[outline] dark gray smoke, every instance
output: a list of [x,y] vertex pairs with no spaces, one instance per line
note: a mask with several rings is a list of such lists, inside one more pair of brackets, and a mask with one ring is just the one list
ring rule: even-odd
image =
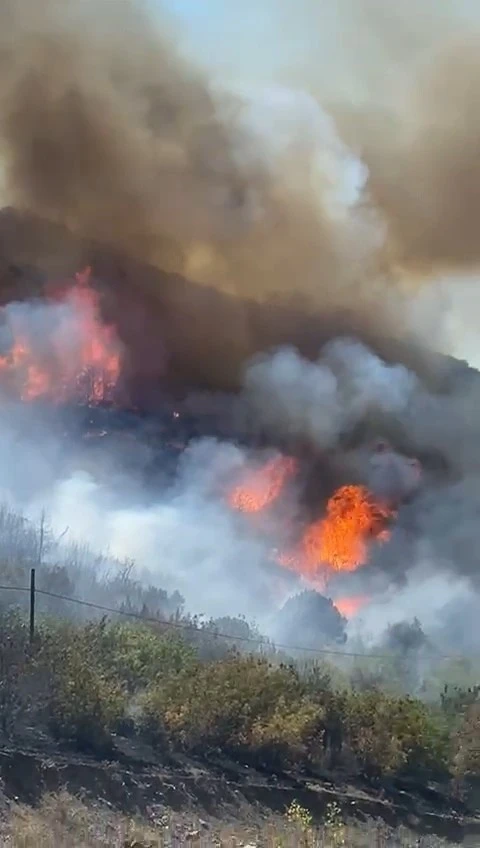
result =
[[[292,443],[305,443],[318,453],[336,453],[336,465],[348,479],[364,484],[381,499],[392,502],[397,513],[389,543],[373,549],[370,567],[355,573],[350,580],[350,593],[384,597],[386,606],[382,612],[375,607],[372,616],[385,627],[389,615],[406,615],[409,602],[417,614],[433,623],[441,607],[456,593],[480,592],[479,497],[479,428],[480,374],[467,368],[459,370],[448,391],[432,392],[416,375],[400,365],[389,365],[356,340],[338,339],[323,348],[317,362],[309,362],[290,348],[254,360],[245,372],[246,397],[255,415],[272,431]],[[374,440],[389,435],[396,450],[386,443],[377,447]],[[429,592],[430,612],[420,610]]]

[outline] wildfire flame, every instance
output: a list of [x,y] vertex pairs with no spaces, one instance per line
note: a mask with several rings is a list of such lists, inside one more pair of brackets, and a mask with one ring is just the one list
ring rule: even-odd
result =
[[[367,562],[369,547],[372,541],[385,542],[391,537],[387,524],[394,514],[390,508],[375,501],[369,491],[364,486],[348,485],[340,488],[335,492],[328,502],[325,516],[309,525],[304,533],[298,550],[292,553],[282,553],[277,558],[278,563],[300,574],[313,586],[323,592],[327,589],[330,580],[334,572],[353,572]],[[368,601],[367,596],[346,596],[336,600],[335,604],[340,613],[347,618],[353,618]]]
[[231,491],[228,499],[230,504],[233,508],[246,513],[259,513],[275,502],[282,491],[287,479],[295,473],[296,467],[295,459],[287,457],[277,457],[270,460],[257,470],[249,471],[241,482]]
[[388,540],[390,534],[386,524],[393,514],[389,508],[374,501],[368,490],[364,486],[347,485],[338,489],[327,503],[326,516],[308,526],[302,541],[303,557],[311,574],[326,566],[332,570],[339,572],[355,570],[367,562],[369,542],[373,540],[382,541]]
[[[321,591],[325,591],[333,574],[354,571],[367,562],[371,542],[383,543],[391,537],[388,525],[395,513],[389,506],[376,501],[366,487],[359,485],[345,485],[336,490],[328,502],[325,515],[312,523],[305,530],[298,546],[292,551],[275,551],[276,561],[284,567],[296,572]],[[276,458],[255,471],[249,472],[245,479],[231,491],[228,500],[233,508],[249,514],[261,512],[278,498],[288,478],[296,472],[296,462],[289,458]],[[336,605],[340,612],[348,618],[354,616],[369,599],[362,596],[338,598]]]
[[76,274],[75,284],[58,296],[54,324],[48,338],[35,339],[33,329],[29,322],[28,314],[20,310],[12,313],[4,309],[3,314],[14,339],[7,354],[0,357],[0,379],[25,401],[32,401],[41,398],[56,402],[64,402],[74,400],[95,404],[111,400],[120,374],[121,365],[120,346],[115,327],[103,323],[100,316],[99,295],[91,286],[91,268]]
[[387,525],[395,513],[387,506],[376,502],[369,491],[364,486],[348,485],[338,489],[328,501],[325,516],[308,525],[297,548],[292,551],[282,551],[277,554],[276,559],[283,566],[300,574],[320,589],[325,589],[333,572],[351,572],[356,570],[367,562],[370,542],[374,541],[382,543],[390,539],[390,531]]

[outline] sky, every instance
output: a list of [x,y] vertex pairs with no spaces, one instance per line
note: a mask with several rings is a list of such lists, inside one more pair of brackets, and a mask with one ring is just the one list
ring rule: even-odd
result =
[[[163,0],[162,6],[177,19],[184,46],[195,58],[224,77],[224,81],[267,84],[290,76],[293,67],[302,65],[304,58],[310,63],[313,52],[316,56],[320,50],[323,63],[338,54],[341,38],[331,38],[338,30],[339,18],[335,4],[319,2],[318,20],[321,28],[313,33],[306,24],[309,18],[297,10],[303,5],[294,0],[244,0],[240,3],[229,0]],[[150,0],[158,5],[159,0]]]
[[[243,50],[244,39],[251,25],[254,3],[244,0],[241,11],[240,6],[227,8],[224,0],[164,0],[163,6],[176,17],[183,33],[185,46],[204,61],[208,63],[232,65]],[[257,5],[255,12],[255,26],[259,39],[264,40],[265,30],[271,25],[263,7]]]
[[301,80],[312,77],[339,93],[348,89],[349,100],[354,96],[359,55],[368,63],[373,55],[377,66],[372,72],[373,76],[366,82],[370,90],[385,73],[384,61],[402,71],[405,58],[401,42],[420,46],[431,37],[430,22],[435,21],[434,30],[450,33],[454,23],[476,27],[480,22],[479,0],[439,0],[404,0],[405,10],[390,6],[383,0],[269,0],[184,0],[146,0],[155,7],[164,9],[176,18],[185,49],[193,54],[195,58],[225,76],[225,80],[262,83]]

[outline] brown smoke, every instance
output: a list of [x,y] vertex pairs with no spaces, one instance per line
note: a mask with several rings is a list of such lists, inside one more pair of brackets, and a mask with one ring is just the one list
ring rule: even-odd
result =
[[480,122],[477,100],[480,83],[480,35],[447,42],[415,76],[405,101],[381,119],[360,122],[364,136],[363,154],[370,171],[369,190],[370,199],[387,219],[392,258],[403,265],[429,272],[439,269],[449,270],[476,266],[480,259],[480,244],[478,236],[478,222],[480,214]]
[[[338,329],[359,334],[387,355],[390,338],[407,336],[408,315],[385,256],[363,246],[364,232],[332,217],[326,198],[328,184],[313,189],[314,144],[307,139],[296,144],[273,169],[255,154],[255,142],[242,127],[243,104],[239,98],[213,97],[207,77],[180,54],[172,30],[149,19],[140,2],[126,0],[3,0],[0,13],[0,131],[7,197],[12,204],[169,271],[176,272],[232,295],[234,300],[203,298],[183,286],[163,288],[155,277],[132,279],[133,295],[147,285],[182,333],[196,371],[235,380],[245,357],[268,344],[301,340],[308,328],[310,338],[303,346],[315,352],[319,343]],[[465,258],[466,245],[474,259],[474,213],[466,231],[459,221],[465,208],[475,213],[473,184],[455,172],[455,152],[471,138],[467,94],[449,112],[452,145],[444,146],[434,161],[428,155],[431,122],[444,117],[443,89],[425,85],[430,113],[420,103],[415,127],[398,116],[401,130],[371,134],[364,107],[360,115],[338,108],[345,137],[358,135],[370,170],[369,196],[386,220],[396,259]],[[436,206],[457,187],[456,207],[445,212]],[[466,75],[476,68],[473,54],[464,64]],[[452,96],[464,89],[449,79]],[[444,182],[435,182],[435,162]],[[466,118],[457,133],[455,117]],[[364,8],[371,15],[371,1]]]
[[296,196],[284,186],[272,182],[264,169],[235,163],[235,108],[231,109],[230,123],[220,121],[205,78],[178,54],[172,34],[159,29],[134,0],[92,3],[78,0],[8,0],[2,5],[0,58],[2,126],[8,195],[12,203],[60,222],[83,234],[103,240],[178,272],[199,268],[208,278],[240,292],[291,290],[293,272],[302,279],[320,256],[327,272],[335,276],[337,268],[333,230],[328,221],[312,213],[307,167],[298,167]]
[[[437,271],[477,266],[479,255],[477,221],[480,204],[480,122],[476,96],[480,85],[480,18],[474,5],[466,0],[425,0],[420,5],[413,0],[394,5],[377,0],[337,0],[334,17],[342,40],[328,56],[329,69],[322,58],[333,32],[327,5],[320,0],[302,0],[293,4],[287,0],[283,6],[283,25],[306,45],[302,58],[289,72],[331,107],[344,138],[362,157],[371,172],[364,199],[381,215],[387,227],[388,263],[419,272],[424,278]],[[321,41],[326,28],[328,37]]]
[[5,149],[8,194],[15,204],[68,225],[73,229],[148,256],[158,250],[160,261],[176,261],[161,252],[176,238],[179,247],[194,234],[209,237],[209,229],[220,225],[213,219],[214,207],[207,197],[229,180],[230,189],[237,181],[222,128],[215,120],[214,108],[204,83],[187,64],[179,59],[164,33],[153,31],[139,4],[123,0],[115,3],[44,0],[36,2],[9,0],[2,7],[1,82],[2,132]]

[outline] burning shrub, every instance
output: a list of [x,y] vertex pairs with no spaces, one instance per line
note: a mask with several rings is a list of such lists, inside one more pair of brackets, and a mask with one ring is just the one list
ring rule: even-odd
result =
[[[91,269],[87,268],[76,275],[63,291],[58,291],[54,300],[27,306],[17,303],[1,308],[0,317],[5,325],[4,335],[10,336],[8,348],[0,358],[0,374],[2,381],[14,396],[18,396],[24,401],[34,401],[40,398],[47,398],[55,402],[78,400],[95,404],[113,400],[121,369],[121,347],[115,327],[104,324],[101,318],[99,295],[91,285]],[[5,338],[1,338],[5,347]]]

